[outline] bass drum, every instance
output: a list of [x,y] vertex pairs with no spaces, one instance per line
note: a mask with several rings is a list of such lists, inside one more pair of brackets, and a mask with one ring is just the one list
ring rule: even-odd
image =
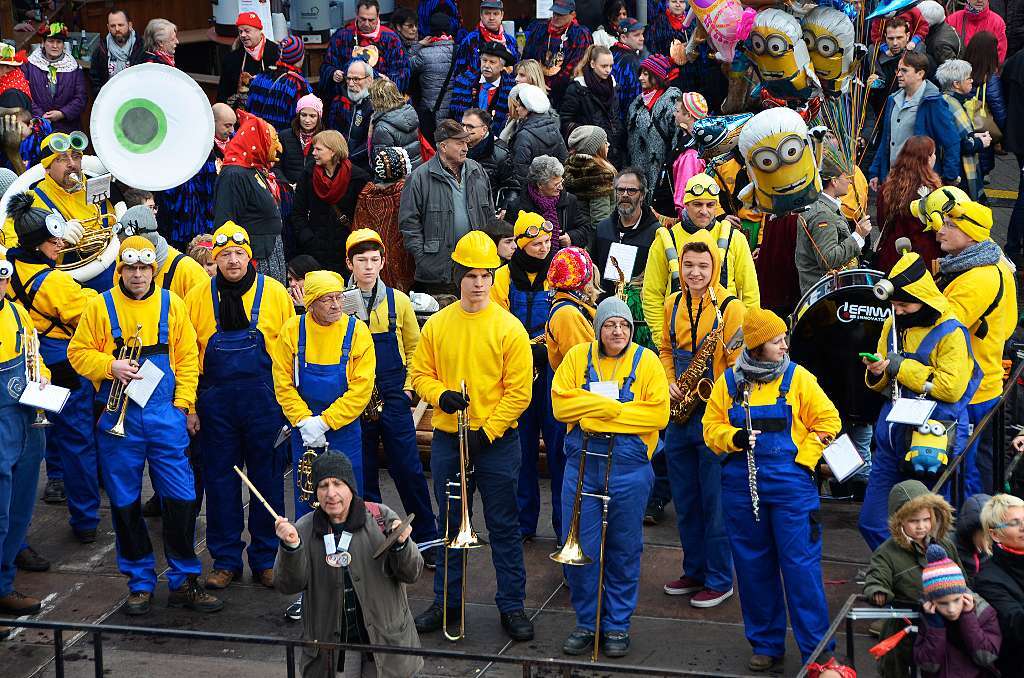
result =
[[860,423],[875,422],[882,403],[880,395],[866,387],[864,380],[865,369],[858,353],[876,351],[884,321],[891,313],[891,306],[874,296],[873,287],[885,274],[869,269],[853,269],[826,276],[819,281],[803,296],[791,318],[790,353],[792,360],[812,372],[825,392],[836,406],[845,424],[849,418]]

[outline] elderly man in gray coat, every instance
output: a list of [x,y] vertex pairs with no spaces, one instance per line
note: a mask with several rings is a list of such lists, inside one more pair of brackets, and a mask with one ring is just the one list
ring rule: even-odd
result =
[[[275,526],[280,543],[274,569],[274,587],[280,592],[292,595],[303,592],[303,639],[329,643],[357,643],[417,647],[421,645],[408,604],[406,585],[416,582],[423,568],[423,560],[416,545],[409,537],[412,528],[407,526],[379,561],[372,556],[387,539],[385,532],[396,529],[402,524],[395,512],[385,505],[366,502],[356,494],[356,481],[351,463],[345,454],[324,450],[312,464],[312,481],[319,507],[293,524],[279,516]],[[306,647],[302,649],[301,669],[303,678],[332,678],[344,665],[346,675],[361,675],[362,653],[337,653],[331,649]],[[424,664],[418,656],[374,653],[374,660],[379,677],[405,678],[416,674]]]

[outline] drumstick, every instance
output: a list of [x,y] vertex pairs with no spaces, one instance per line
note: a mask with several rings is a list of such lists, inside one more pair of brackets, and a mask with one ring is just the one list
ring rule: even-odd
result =
[[276,522],[281,516],[276,512],[243,472],[242,472],[236,464],[233,468],[242,480],[248,487],[253,494],[263,505],[268,511]]
[[418,425],[424,414],[427,408],[428,403],[425,399],[421,399],[417,404],[413,412],[414,428]]

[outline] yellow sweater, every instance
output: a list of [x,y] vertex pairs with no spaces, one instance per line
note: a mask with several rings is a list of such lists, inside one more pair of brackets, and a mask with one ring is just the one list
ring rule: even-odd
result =
[[[14,316],[15,312],[20,318],[22,330],[32,331],[32,321],[27,312],[19,304],[0,298],[0,362],[5,362],[17,357],[22,357],[24,353],[24,343],[18,343],[18,324]],[[45,377],[50,378],[49,369],[43,363],[41,371]]]
[[[60,213],[68,220],[85,220],[97,216],[96,206],[86,202],[87,194],[85,190],[68,193],[47,174],[37,185],[49,198],[55,205]],[[51,210],[34,191],[30,191],[34,198],[33,206],[49,211]],[[102,213],[113,215],[114,209],[110,201],[106,201],[100,205]],[[104,225],[98,220],[83,224],[87,230],[96,230]]]
[[[287,320],[295,316],[295,312],[292,300],[284,286],[274,279],[266,276],[257,328],[263,335],[268,353],[275,342],[281,329]],[[199,348],[199,368],[202,375],[206,346],[216,329],[211,292],[212,278],[208,278],[207,282],[190,290],[185,299],[185,303],[197,336]],[[251,311],[257,285],[255,281],[242,298],[247,315],[251,318]]]
[[411,364],[412,383],[416,392],[434,407],[433,425],[436,430],[452,433],[457,431],[457,415],[444,413],[439,407],[440,396],[445,390],[460,391],[462,380],[466,383],[470,399],[469,414],[469,428],[482,428],[492,441],[504,435],[508,429],[516,427],[518,419],[529,405],[532,394],[532,357],[527,333],[518,319],[495,303],[490,303],[483,309],[474,313],[466,312],[459,301],[434,314],[423,327],[421,339]]
[[[346,373],[348,382],[347,391],[322,413],[324,421],[334,431],[354,421],[360,416],[369,400],[374,383],[375,367],[375,353],[369,330],[363,322],[351,316],[344,316],[340,321],[325,327],[315,322],[311,316],[306,316],[306,361],[317,365],[336,365],[340,363],[342,345],[349,323],[355,323]],[[277,339],[269,348],[272,360],[275,395],[286,417],[293,426],[303,419],[312,416],[312,412],[300,395],[294,384],[294,362],[297,352],[300,316],[286,320]]]
[[594,342],[595,338],[593,320],[596,309],[591,305],[582,303],[579,299],[565,292],[557,292],[552,302],[552,309],[560,299],[570,299],[584,308],[589,315],[585,316],[576,307],[564,306],[554,311],[549,317],[546,343],[549,362],[553,370],[557,370],[569,349],[578,344]]
[[[983,374],[980,385],[971,402],[980,403],[991,400],[1001,395],[1003,374],[1002,359],[1004,346],[1016,329],[1018,318],[1015,277],[1005,259],[1001,259],[995,266],[976,267],[961,274],[952,281],[943,292],[949,302],[950,310],[970,331],[971,348]],[[988,330],[984,339],[977,337],[981,317],[994,301],[999,288],[1000,276],[1003,283],[1003,293],[1000,302],[986,317]]]
[[[58,319],[70,328],[71,334],[56,326],[46,335],[52,338],[69,340],[89,301],[97,296],[97,292],[89,288],[84,288],[65,271],[55,269],[48,274],[32,300],[32,307],[29,311],[33,326],[41,333],[52,325],[43,315]],[[38,271],[48,267],[43,264],[33,264],[15,260],[15,268],[19,279],[24,283]],[[6,295],[10,299],[15,299],[12,287],[9,283]]]
[[[824,446],[819,436],[834,438],[842,428],[838,411],[819,385],[814,375],[797,364],[786,400],[792,411],[793,421],[790,434],[797,448],[796,462],[813,471],[821,456]],[[732,453],[740,451],[733,443],[733,438],[739,429],[730,423],[728,412],[732,404],[725,377],[720,376],[715,383],[702,420],[705,444],[716,454]],[[755,384],[750,396],[750,406],[763,406],[775,404],[784,374],[768,384]]]
[[[208,284],[210,277],[203,266],[187,255],[179,261],[170,284],[169,290],[184,300],[191,289]],[[157,287],[164,287],[165,278],[171,267],[175,258],[182,253],[173,247],[168,246],[167,257],[163,265],[156,275],[155,282]]]
[[[98,391],[103,381],[112,379],[111,365],[114,360],[115,345],[104,299],[100,294],[91,300],[82,315],[68,349],[68,359],[77,373],[90,380]],[[169,361],[176,381],[173,405],[194,412],[199,366],[195,332],[190,322],[183,301],[171,293],[168,320],[168,341]],[[129,299],[118,286],[111,289],[118,320],[124,339],[134,336],[136,324],[142,323],[141,338],[144,347],[158,343],[161,296],[159,288],[143,300]]]
[[[585,432],[635,434],[646,442],[648,457],[652,456],[656,448],[659,432],[668,424],[669,408],[668,386],[663,369],[654,353],[631,343],[619,358],[600,355],[597,341],[573,346],[567,353],[554,375],[551,394],[554,417],[571,428],[580,425]],[[629,375],[636,350],[643,350],[632,387],[633,400],[626,404],[589,391],[582,387],[587,379],[587,366],[588,352],[593,349],[594,368],[600,381],[613,381],[621,388],[623,380]]]
[[[400,290],[394,289],[396,320],[396,333],[399,352],[403,364],[408,367],[412,357],[420,340],[420,328],[410,298]],[[385,297],[369,315],[368,327],[370,332],[375,334],[385,332],[389,330],[387,301]],[[411,374],[408,369],[404,389],[412,390]]]

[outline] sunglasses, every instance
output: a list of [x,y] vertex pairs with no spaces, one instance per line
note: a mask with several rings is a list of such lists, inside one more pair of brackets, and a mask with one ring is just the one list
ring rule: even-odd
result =
[[78,130],[70,134],[58,133],[54,134],[49,143],[49,148],[55,153],[63,153],[71,150],[84,152],[88,146],[89,142],[87,136]]
[[149,265],[155,263],[156,259],[156,253],[152,250],[145,250],[127,249],[122,252],[121,257],[122,264],[131,265],[140,264]]
[[224,247],[228,245],[229,241],[234,244],[241,245],[248,245],[249,242],[243,232],[236,232],[229,237],[225,234],[218,234],[214,239],[214,245],[217,247]]
[[517,237],[517,240],[527,238],[532,239],[537,237],[542,233],[552,234],[554,229],[553,224],[549,221],[545,221],[539,225],[532,225],[526,228],[524,232]]

